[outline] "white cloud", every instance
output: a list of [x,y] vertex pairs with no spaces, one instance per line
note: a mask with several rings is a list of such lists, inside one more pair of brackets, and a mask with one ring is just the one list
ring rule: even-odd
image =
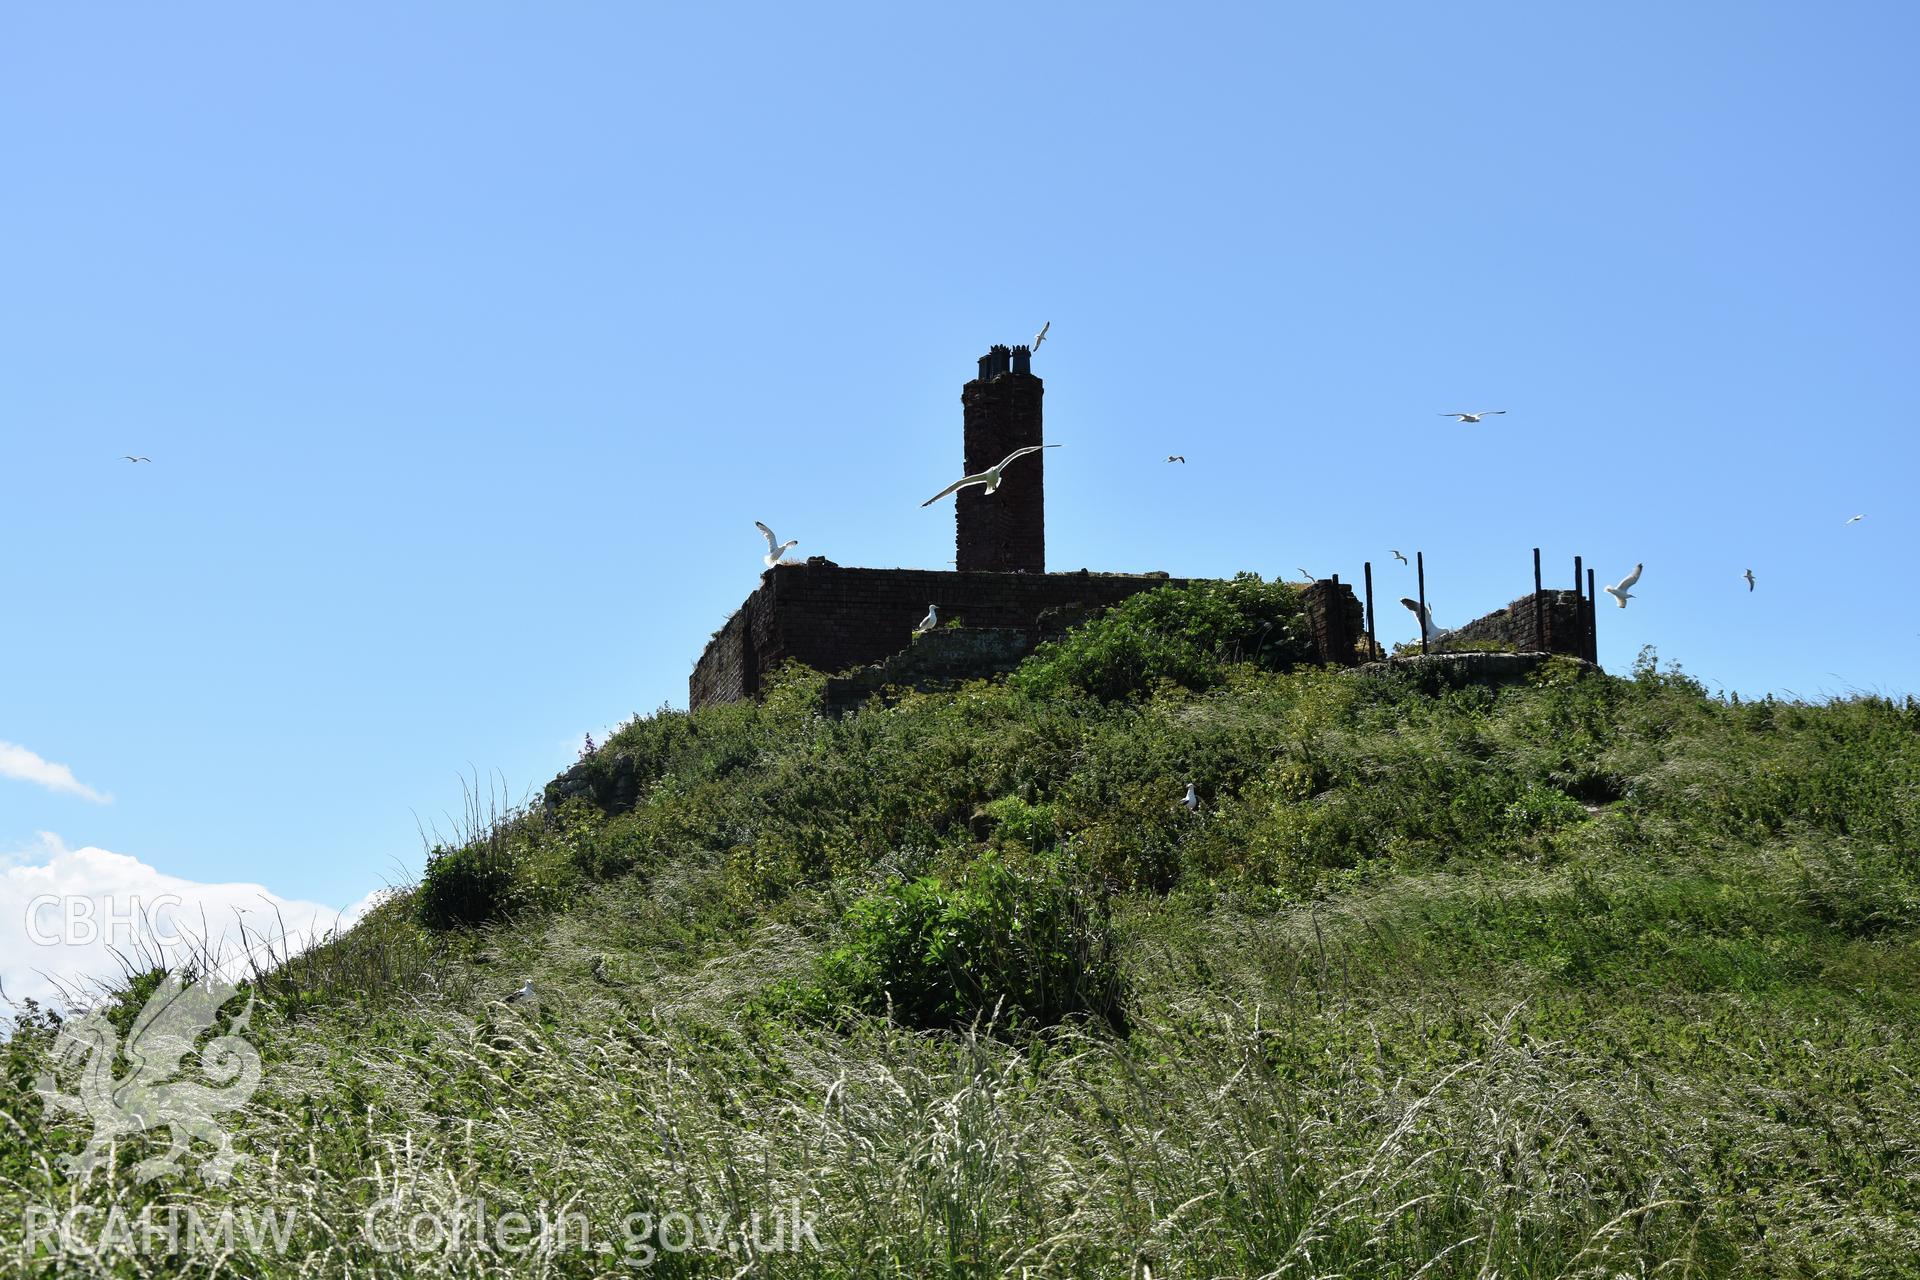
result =
[[0,864],[0,986],[13,1002],[29,997],[48,1003],[80,1002],[123,975],[122,957],[139,969],[163,961],[173,966],[210,950],[230,977],[246,972],[246,956],[298,952],[358,919],[381,896],[376,892],[343,910],[279,897],[260,884],[204,884],[168,875],[132,857],[93,847],[70,849],[55,835],[42,832],[38,849]]
[[109,803],[112,798],[79,782],[68,765],[48,762],[27,748],[0,739],[0,777],[33,783],[53,791],[78,796],[96,803]]

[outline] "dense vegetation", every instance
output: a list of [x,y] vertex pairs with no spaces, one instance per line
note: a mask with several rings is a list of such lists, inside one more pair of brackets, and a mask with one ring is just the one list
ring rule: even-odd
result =
[[[817,676],[793,672],[762,703],[635,719],[590,756],[549,807],[475,816],[463,838],[433,852],[426,876],[337,942],[257,977],[252,1037],[267,1060],[264,1087],[239,1129],[257,1163],[227,1188],[135,1183],[124,1166],[76,1190],[54,1160],[86,1135],[47,1122],[29,1083],[56,1028],[36,1020],[14,1036],[0,1100],[0,1223],[33,1204],[207,1202],[298,1211],[286,1251],[237,1242],[232,1260],[151,1259],[107,1241],[102,1274],[601,1275],[619,1259],[581,1249],[376,1251],[361,1230],[369,1205],[575,1208],[598,1225],[651,1214],[646,1259],[657,1274],[905,1276],[1860,1276],[1909,1274],[1920,1245],[1920,849],[1920,706],[1870,697],[1826,704],[1722,701],[1646,656],[1628,679],[1553,662],[1524,687],[1424,691],[1397,677],[1297,669],[1298,607],[1287,588],[1245,579],[1227,588],[1151,592],[1041,652],[1010,679],[822,719]],[[739,1242],[748,1215],[800,1206],[820,1245],[763,1253]],[[683,1252],[657,1229],[673,1210],[730,1223]],[[1190,779],[1203,799],[1197,814],[1175,804]],[[537,1000],[500,1002],[530,975]]]

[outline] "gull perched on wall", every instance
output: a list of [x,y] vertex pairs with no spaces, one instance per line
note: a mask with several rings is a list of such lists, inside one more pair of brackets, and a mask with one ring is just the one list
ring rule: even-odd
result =
[[1445,413],[1438,415],[1453,418],[1463,424],[1472,424],[1481,422],[1484,417],[1504,414],[1508,411],[1500,410],[1496,411],[1479,411],[1471,413],[1458,412],[1454,413]]
[[1423,638],[1430,643],[1439,641],[1451,635],[1450,631],[1440,629],[1433,621],[1430,605],[1426,606],[1424,612],[1419,602],[1409,597],[1401,597],[1400,601],[1421,623],[1423,630]]
[[1643,564],[1636,564],[1635,569],[1616,584],[1604,586],[1604,590],[1616,599],[1619,607],[1625,609],[1628,599],[1633,598],[1629,589],[1639,581],[1643,568]]
[[984,484],[986,494],[993,494],[1001,484],[1004,470],[1015,460],[1045,448],[1061,447],[1057,444],[1044,444],[1017,449],[1008,455],[999,463],[984,472],[964,477],[948,486],[922,504],[924,508],[963,488]]
[[763,523],[755,520],[755,527],[765,536],[768,550],[762,561],[769,568],[774,567],[782,558],[788,550],[798,545],[797,540],[790,540],[782,544],[777,544],[775,532]]
[[937,605],[930,603],[928,612],[915,629],[915,634],[923,634],[935,628],[938,624]]

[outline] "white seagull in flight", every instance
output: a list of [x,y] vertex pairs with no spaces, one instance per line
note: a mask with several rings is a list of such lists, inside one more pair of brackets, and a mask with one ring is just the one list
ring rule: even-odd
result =
[[1864,514],[1857,514],[1844,522],[1847,526],[1858,522],[1864,519]]
[[1042,324],[1043,328],[1037,333],[1030,346],[1030,352],[1037,352],[1039,347],[1046,337],[1050,328],[1050,320]]
[[1506,414],[1506,410],[1496,411],[1479,411],[1471,413],[1445,413],[1438,415],[1453,418],[1463,424],[1472,424],[1481,422],[1484,417]]
[[769,569],[778,563],[789,549],[798,545],[797,540],[789,540],[783,544],[777,543],[775,533],[764,523],[755,520],[755,527],[761,531],[766,538],[768,550],[762,561]]
[[1001,484],[1004,470],[1015,460],[1045,448],[1061,447],[1057,444],[1044,444],[1017,449],[1008,455],[999,463],[984,472],[963,477],[948,486],[922,504],[924,508],[963,488],[976,485],[984,485],[986,494],[993,494]]
[[927,614],[915,628],[915,634],[922,634],[930,631],[938,625],[937,605],[930,603]]
[[1423,639],[1431,643],[1444,639],[1452,633],[1438,627],[1433,621],[1430,604],[1423,610],[1419,602],[1409,597],[1401,597],[1400,602],[1421,622],[1423,630]]
[[1633,598],[1629,589],[1639,581],[1643,568],[1643,564],[1636,564],[1635,569],[1616,584],[1605,586],[1604,590],[1615,598],[1620,608],[1625,609],[1628,599]]

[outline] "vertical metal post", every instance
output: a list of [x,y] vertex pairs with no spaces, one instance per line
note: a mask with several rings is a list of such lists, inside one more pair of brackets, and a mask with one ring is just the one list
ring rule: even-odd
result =
[[1533,551],[1534,595],[1533,599],[1535,623],[1535,646],[1537,652],[1545,649],[1545,621],[1543,608],[1541,552],[1537,546]]
[[1418,582],[1418,597],[1419,611],[1417,619],[1420,631],[1422,655],[1428,654],[1427,627],[1426,623],[1427,611],[1424,584],[1424,561],[1423,552],[1416,550],[1416,562]]
[[1379,655],[1374,608],[1373,583],[1370,561],[1363,564],[1365,596],[1365,618],[1368,660],[1376,660]]
[[1586,656],[1588,660],[1597,663],[1597,617],[1594,570],[1590,568],[1587,571],[1587,597]]
[[1343,600],[1340,593],[1340,576],[1335,572],[1328,580],[1332,589],[1328,603],[1330,619],[1337,614],[1337,627],[1339,648],[1350,662],[1353,651],[1352,637],[1349,632],[1348,619],[1343,607]]
[[1576,626],[1576,640],[1583,638],[1585,629],[1584,620],[1585,609],[1582,601],[1583,591],[1583,581],[1582,558],[1578,554],[1574,558],[1575,622]]

